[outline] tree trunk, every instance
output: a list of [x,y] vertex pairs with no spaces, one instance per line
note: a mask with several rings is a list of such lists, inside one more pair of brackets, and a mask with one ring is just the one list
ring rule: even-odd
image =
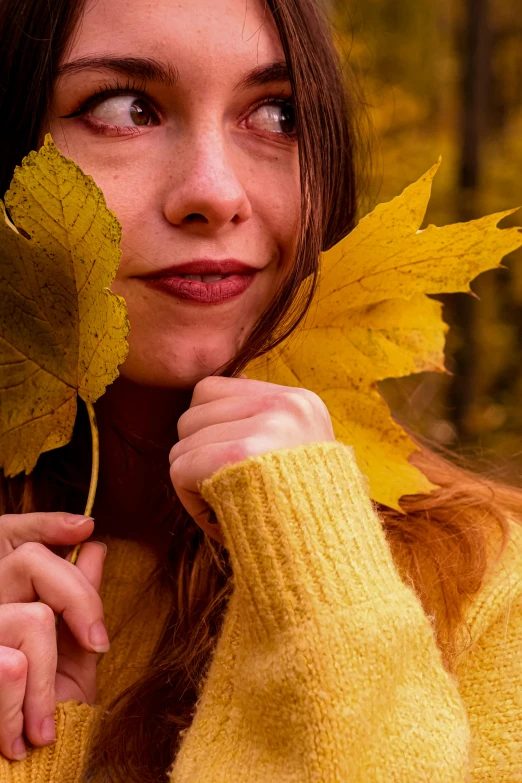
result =
[[[489,0],[466,0],[466,25],[461,48],[463,73],[461,84],[460,164],[456,211],[460,220],[465,221],[478,217],[476,207],[476,198],[481,178],[481,143],[487,131],[490,77],[491,48],[489,16]],[[475,325],[477,301],[468,294],[453,295],[446,300],[445,314],[454,330],[454,342],[458,346],[453,355],[453,366],[449,366],[456,375],[450,388],[448,402],[452,411],[453,423],[461,440],[466,441],[472,433],[467,425],[468,415],[475,401],[475,370],[479,359],[475,335]]]

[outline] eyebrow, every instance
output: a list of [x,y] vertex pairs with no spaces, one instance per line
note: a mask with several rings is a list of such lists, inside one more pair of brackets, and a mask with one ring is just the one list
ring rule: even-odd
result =
[[69,74],[74,74],[89,70],[98,70],[111,71],[146,81],[153,81],[171,87],[179,81],[179,72],[171,66],[151,58],[121,57],[108,55],[102,56],[82,57],[59,66],[57,76],[59,77]]
[[[123,57],[105,55],[76,58],[59,66],[57,76],[59,77],[69,74],[75,74],[90,70],[96,70],[111,71],[145,81],[150,81],[172,87],[179,82],[179,71],[173,66],[151,58]],[[235,91],[276,82],[285,82],[290,80],[288,67],[286,61],[277,61],[266,65],[258,66],[244,75],[234,89]]]
[[256,67],[245,75],[236,86],[233,90],[238,90],[250,88],[256,86],[263,86],[270,83],[277,82],[283,82],[290,81],[289,70],[286,61],[277,61],[266,65]]

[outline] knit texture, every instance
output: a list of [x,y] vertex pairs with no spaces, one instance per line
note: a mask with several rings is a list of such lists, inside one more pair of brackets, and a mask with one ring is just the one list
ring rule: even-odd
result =
[[[444,669],[431,624],[413,590],[400,579],[381,521],[372,506],[352,449],[339,443],[324,443],[271,452],[221,469],[202,485],[202,494],[216,513],[232,563],[234,588],[196,712],[168,775],[170,783],[481,783],[488,781],[522,783],[522,528],[513,522],[509,546],[466,616],[473,640],[454,678]],[[152,651],[166,614],[160,593],[130,622],[122,624],[126,606],[133,605],[154,565],[154,555],[142,545],[109,537],[102,593],[111,644],[110,653],[100,657],[98,698],[95,707],[68,702],[57,705],[57,742],[45,749],[32,749],[26,761],[12,762],[0,757],[0,780],[21,783],[84,783],[89,744],[103,710],[125,685],[138,677]]]

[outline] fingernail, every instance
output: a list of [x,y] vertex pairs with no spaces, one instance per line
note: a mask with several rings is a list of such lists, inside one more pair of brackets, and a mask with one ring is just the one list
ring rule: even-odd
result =
[[107,550],[107,545],[100,541],[94,540],[90,542],[92,543],[96,543],[97,544],[104,549],[104,552],[106,556]]
[[93,517],[88,516],[70,515],[64,518],[66,523],[73,525],[78,525],[83,523],[89,520],[94,521]]
[[89,635],[91,645],[94,651],[100,653],[108,652],[110,648],[110,643],[103,621],[99,621],[91,627]]
[[27,755],[25,743],[23,737],[19,736],[13,743],[12,748],[12,754],[16,760],[21,760],[25,759]]
[[51,742],[56,739],[56,735],[54,715],[55,714],[47,716],[42,722],[41,727],[41,735],[42,739],[46,742]]

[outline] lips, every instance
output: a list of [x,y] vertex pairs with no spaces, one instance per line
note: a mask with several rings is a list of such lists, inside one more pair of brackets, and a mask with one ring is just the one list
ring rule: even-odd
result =
[[192,261],[179,264],[160,270],[156,270],[145,275],[139,276],[148,279],[153,278],[170,277],[183,274],[202,275],[235,275],[252,274],[259,270],[235,259],[214,260],[210,259],[198,259]]
[[[148,286],[183,300],[189,300],[203,304],[218,304],[237,297],[250,287],[258,270],[234,259],[229,259],[218,261],[206,259],[202,259],[176,265],[141,277]],[[183,276],[198,276],[197,280],[188,278]],[[221,276],[223,279],[214,279]],[[211,279],[198,279],[207,277]]]

